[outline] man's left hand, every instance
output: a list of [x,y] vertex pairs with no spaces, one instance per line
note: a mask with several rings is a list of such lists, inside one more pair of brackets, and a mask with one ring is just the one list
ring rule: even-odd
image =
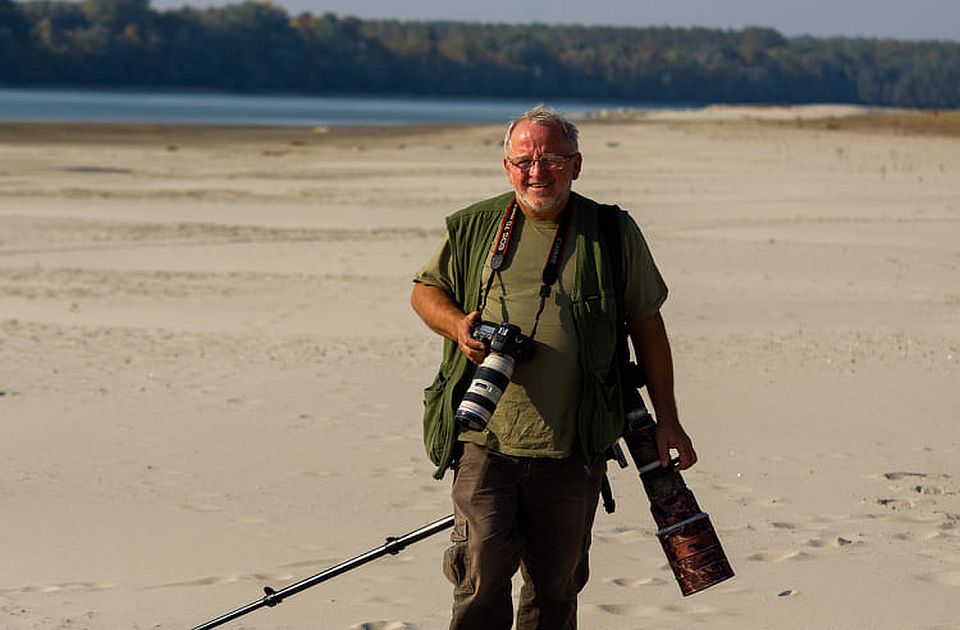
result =
[[691,440],[678,421],[670,422],[665,421],[657,423],[656,434],[656,440],[661,466],[669,465],[671,449],[675,449],[679,455],[677,470],[686,470],[695,464],[698,459]]

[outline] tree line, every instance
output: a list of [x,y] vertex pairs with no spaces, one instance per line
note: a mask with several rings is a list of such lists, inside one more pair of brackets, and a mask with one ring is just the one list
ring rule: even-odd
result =
[[856,38],[785,37],[773,29],[642,28],[531,24],[523,25],[365,20],[328,13],[291,15],[268,3],[247,2],[215,8],[154,11],[147,0],[20,1],[0,0],[0,84],[19,86],[63,85],[120,88],[209,89],[242,92],[338,93],[598,99],[656,103],[790,103],[835,102],[904,107],[960,108],[960,43]]

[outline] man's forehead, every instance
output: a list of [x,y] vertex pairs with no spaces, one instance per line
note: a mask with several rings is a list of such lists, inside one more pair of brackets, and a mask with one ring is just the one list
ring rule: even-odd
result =
[[515,143],[532,142],[547,144],[554,144],[559,143],[567,146],[568,141],[561,129],[554,125],[541,124],[537,124],[533,122],[521,121],[514,128],[511,134],[511,145]]

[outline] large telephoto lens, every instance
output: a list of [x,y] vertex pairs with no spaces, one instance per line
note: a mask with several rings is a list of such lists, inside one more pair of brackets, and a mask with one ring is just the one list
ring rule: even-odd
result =
[[473,431],[481,431],[485,429],[497,405],[502,394],[509,382],[515,366],[515,361],[511,356],[497,353],[490,353],[476,370],[474,377],[455,414],[455,418],[462,428]]
[[624,440],[639,472],[642,483],[651,505],[651,511],[659,529],[657,535],[683,595],[691,595],[734,576],[714,528],[707,514],[701,510],[692,492],[685,484],[681,475],[671,466],[661,466],[656,441],[656,424],[646,408],[642,398],[636,392],[632,401],[633,408],[627,413],[627,430],[624,435]]

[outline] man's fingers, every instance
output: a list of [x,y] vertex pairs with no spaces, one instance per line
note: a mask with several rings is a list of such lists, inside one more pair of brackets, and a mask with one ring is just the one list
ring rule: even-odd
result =
[[475,364],[480,364],[484,358],[485,354],[483,347],[479,350],[473,348],[461,346],[461,350],[471,362]]
[[474,344],[461,343],[460,346],[461,350],[468,360],[475,364],[479,364],[483,361],[487,354],[486,347],[481,343],[477,342],[480,346],[478,347]]
[[656,440],[659,458],[662,466],[669,466],[671,450],[678,453],[677,470],[684,470],[694,465],[698,459],[694,450],[693,445],[688,436],[679,428],[658,426]]
[[677,467],[678,470],[684,470],[689,468],[695,464],[697,460],[697,456],[692,446],[689,441],[685,441],[678,449],[679,455],[679,463]]
[[473,311],[462,318],[458,325],[458,341],[460,348],[463,353],[472,363],[479,364],[483,359],[486,349],[483,343],[473,338],[472,333],[477,321],[479,320],[480,314],[478,311]]
[[657,444],[659,457],[661,466],[666,466],[669,464],[670,456],[669,454],[670,446],[666,441],[657,440]]

